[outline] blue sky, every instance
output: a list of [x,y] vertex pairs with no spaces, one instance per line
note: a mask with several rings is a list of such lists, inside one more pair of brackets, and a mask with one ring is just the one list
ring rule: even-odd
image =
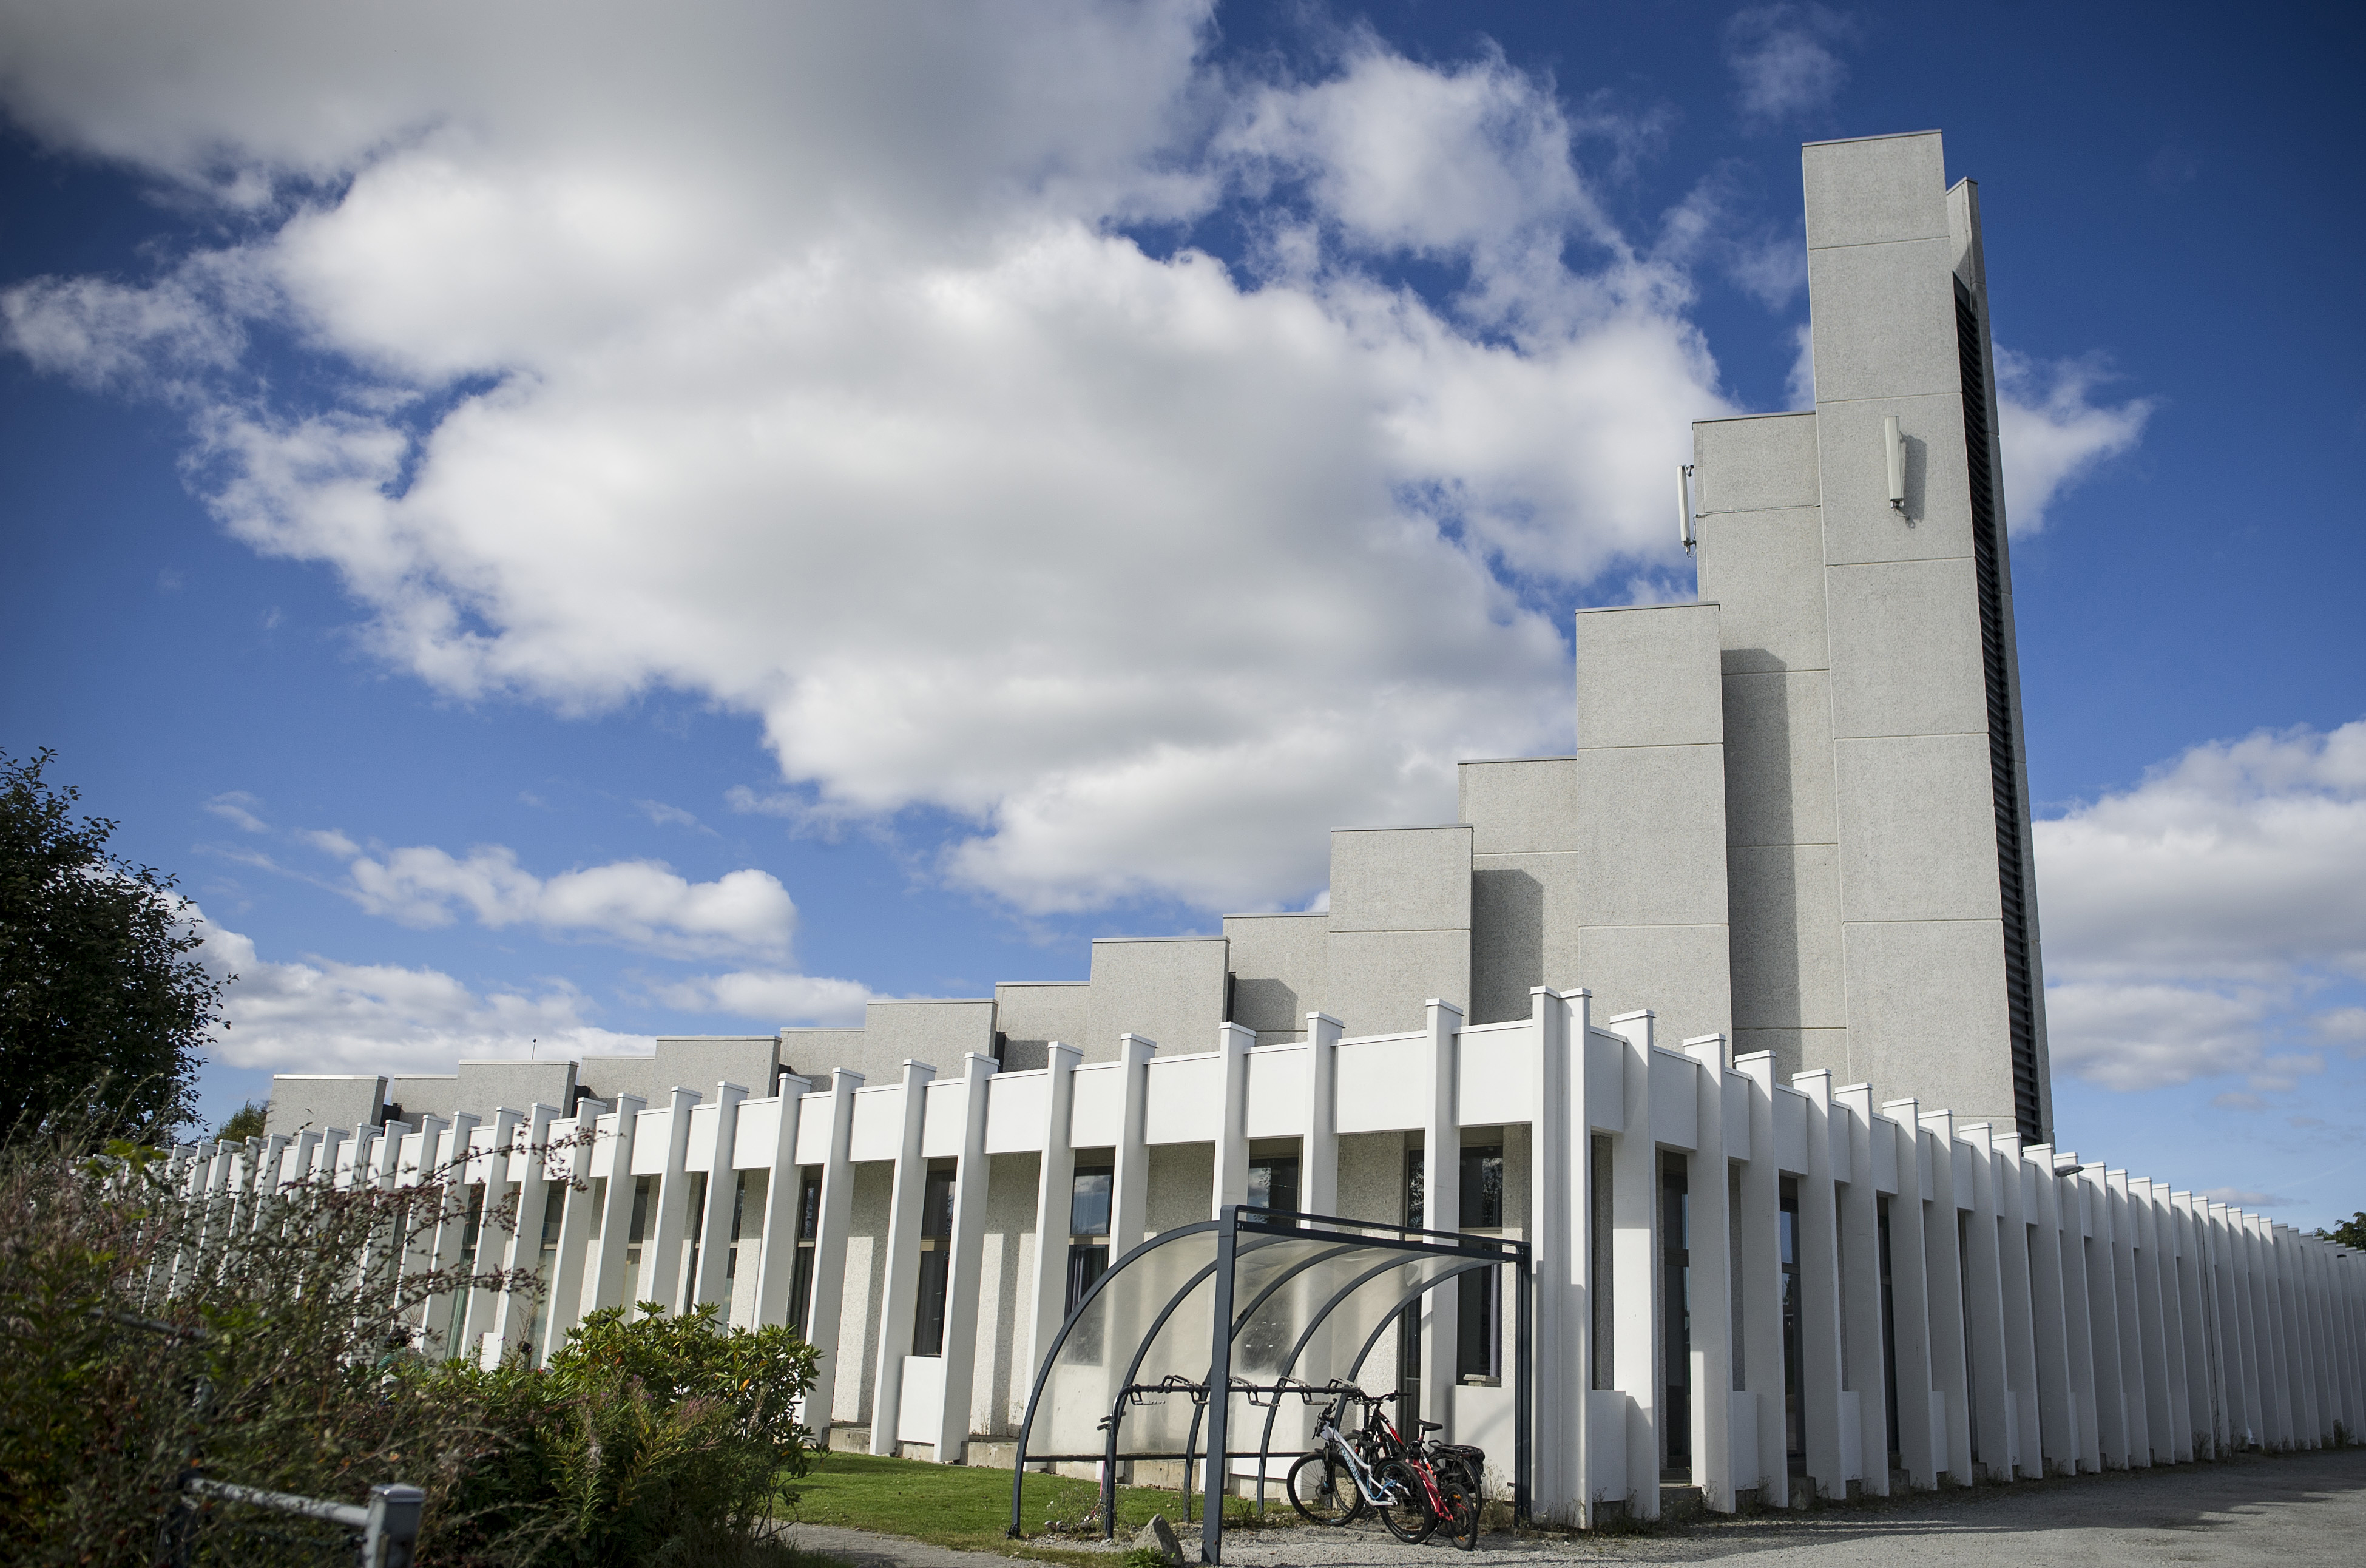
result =
[[2366,651],[2353,468],[2366,453],[2356,208],[2327,175],[2356,163],[2360,22],[2347,7],[2148,11],[1990,5],[1923,10],[1650,6],[1098,6],[669,8],[422,6],[383,17],[285,5],[0,5],[0,511],[12,566],[0,579],[0,747],[49,748],[133,856],[179,872],[240,980],[204,1100],[218,1118],[282,1069],[410,1065],[851,1016],[865,995],[982,994],[997,979],[1081,977],[1090,935],[1209,929],[1223,908],[1302,907],[1323,892],[1325,827],[1449,817],[1452,759],[1567,746],[1569,610],[1692,592],[1663,498],[1690,418],[1795,406],[1804,294],[1797,145],[1821,137],[1941,128],[1952,174],[1979,179],[2008,397],[2008,479],[2062,1142],[2316,1222],[2366,1203]]

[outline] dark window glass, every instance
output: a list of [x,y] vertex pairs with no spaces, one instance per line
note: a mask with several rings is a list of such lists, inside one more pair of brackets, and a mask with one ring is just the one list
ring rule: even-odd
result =
[[1492,1268],[1458,1275],[1458,1377],[1466,1380],[1501,1381],[1501,1269]]
[[921,1253],[918,1302],[911,1354],[916,1356],[933,1357],[941,1356],[950,1253],[944,1250],[932,1250]]
[[952,1214],[954,1174],[952,1170],[931,1170],[926,1174],[921,1221],[921,1235],[925,1237],[941,1239],[951,1237]]
[[1504,1156],[1500,1146],[1462,1150],[1460,1157],[1460,1227],[1466,1229],[1493,1229],[1504,1226]]
[[1423,1228],[1425,1224],[1425,1152],[1418,1147],[1406,1150],[1405,1184],[1406,1225],[1413,1228]]
[[1073,1313],[1087,1292],[1107,1269],[1109,1248],[1105,1244],[1077,1243],[1069,1247],[1065,1312]]
[[789,1307],[790,1320],[801,1337],[809,1337],[811,1326],[811,1300],[816,1253],[813,1247],[800,1247],[796,1253],[792,1283]]
[[815,1241],[817,1237],[819,1211],[821,1201],[822,1179],[818,1172],[804,1176],[801,1197],[798,1236],[801,1241]]
[[1079,1167],[1074,1171],[1070,1232],[1074,1235],[1106,1235],[1110,1234],[1113,1180],[1113,1169],[1108,1167]]
[[1590,1218],[1592,1350],[1591,1386],[1598,1391],[1615,1388],[1614,1285],[1613,1163],[1610,1138],[1597,1134],[1591,1139]]
[[1803,1341],[1801,1317],[1802,1274],[1797,1244],[1798,1196],[1797,1178],[1787,1177],[1781,1179],[1778,1214],[1778,1230],[1784,1351],[1786,1441],[1790,1473],[1805,1474],[1804,1414],[1801,1394]]
[[1246,1201],[1250,1206],[1293,1213],[1299,1210],[1300,1160],[1295,1155],[1251,1160],[1248,1169]]
[[1680,1156],[1662,1156],[1661,1180],[1661,1214],[1662,1339],[1664,1371],[1663,1470],[1688,1472],[1691,1465],[1689,1328],[1689,1207],[1687,1162]]

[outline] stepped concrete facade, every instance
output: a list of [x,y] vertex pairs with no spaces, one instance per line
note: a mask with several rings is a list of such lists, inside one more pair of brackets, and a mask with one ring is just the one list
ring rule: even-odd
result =
[[[843,1446],[990,1463],[1019,1419],[1041,1348],[1103,1268],[1145,1237],[1238,1202],[1526,1238],[1535,1273],[1439,1292],[1363,1372],[1367,1387],[1405,1386],[1457,1438],[1508,1456],[1507,1293],[1534,1292],[1538,1511],[1590,1521],[1606,1502],[1654,1515],[1662,1474],[1690,1478],[1711,1506],[2190,1460],[2248,1445],[2326,1443],[2366,1419],[2366,1294],[2346,1249],[2055,1148],[1978,193],[1945,180],[1940,137],[1930,133],[1809,145],[1804,158],[1815,408],[1696,424],[1681,525],[1697,549],[1700,603],[1579,614],[1573,755],[1464,762],[1457,823],[1335,829],[1326,911],[1228,915],[1219,935],[1095,941],[1087,981],[1005,983],[980,998],[873,1001],[862,1027],[659,1041],[654,1056],[463,1063],[451,1077],[280,1076],[262,1140],[181,1151],[191,1183],[236,1193],[310,1179],[400,1184],[446,1164],[524,1217],[506,1260],[541,1272],[544,1292],[473,1293],[419,1334],[437,1352],[545,1357],[586,1310],[624,1302],[718,1303],[733,1323],[795,1323],[825,1353],[807,1417]],[[434,1255],[473,1258],[490,1233],[458,1214]]]

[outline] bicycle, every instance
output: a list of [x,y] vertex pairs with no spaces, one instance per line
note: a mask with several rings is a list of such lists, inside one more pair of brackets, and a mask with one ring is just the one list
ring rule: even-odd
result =
[[[1484,1456],[1480,1450],[1425,1438],[1418,1445],[1408,1443],[1381,1412],[1380,1402],[1375,1402],[1365,1430],[1380,1450],[1403,1463],[1422,1486],[1428,1520],[1414,1533],[1393,1531],[1402,1539],[1416,1544],[1443,1524],[1449,1540],[1460,1550],[1474,1551],[1480,1531],[1482,1495],[1480,1483]],[[1423,1434],[1442,1430],[1442,1423],[1419,1422],[1419,1429]]]
[[[1413,1544],[1426,1539],[1436,1524],[1430,1483],[1377,1434],[1386,1427],[1379,1413],[1380,1400],[1344,1386],[1317,1419],[1317,1447],[1294,1463],[1285,1483],[1293,1507],[1312,1523],[1342,1527],[1369,1511],[1398,1539]],[[1361,1430],[1350,1435],[1338,1423],[1349,1403],[1363,1403],[1370,1410]]]

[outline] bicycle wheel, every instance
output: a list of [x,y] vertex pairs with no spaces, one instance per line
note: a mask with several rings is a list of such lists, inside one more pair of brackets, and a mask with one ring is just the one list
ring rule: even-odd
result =
[[1459,1479],[1441,1478],[1439,1490],[1446,1507],[1446,1517],[1439,1522],[1454,1546],[1467,1551],[1474,1550],[1481,1533],[1482,1500],[1478,1493],[1463,1484]]
[[1388,1499],[1374,1509],[1392,1536],[1409,1544],[1417,1544],[1430,1536],[1437,1522],[1422,1480],[1403,1459],[1385,1459],[1374,1467],[1373,1475],[1377,1489]]
[[1327,1447],[1304,1455],[1292,1467],[1287,1477],[1287,1491],[1293,1507],[1311,1523],[1341,1526],[1358,1517],[1368,1507],[1345,1461]]

